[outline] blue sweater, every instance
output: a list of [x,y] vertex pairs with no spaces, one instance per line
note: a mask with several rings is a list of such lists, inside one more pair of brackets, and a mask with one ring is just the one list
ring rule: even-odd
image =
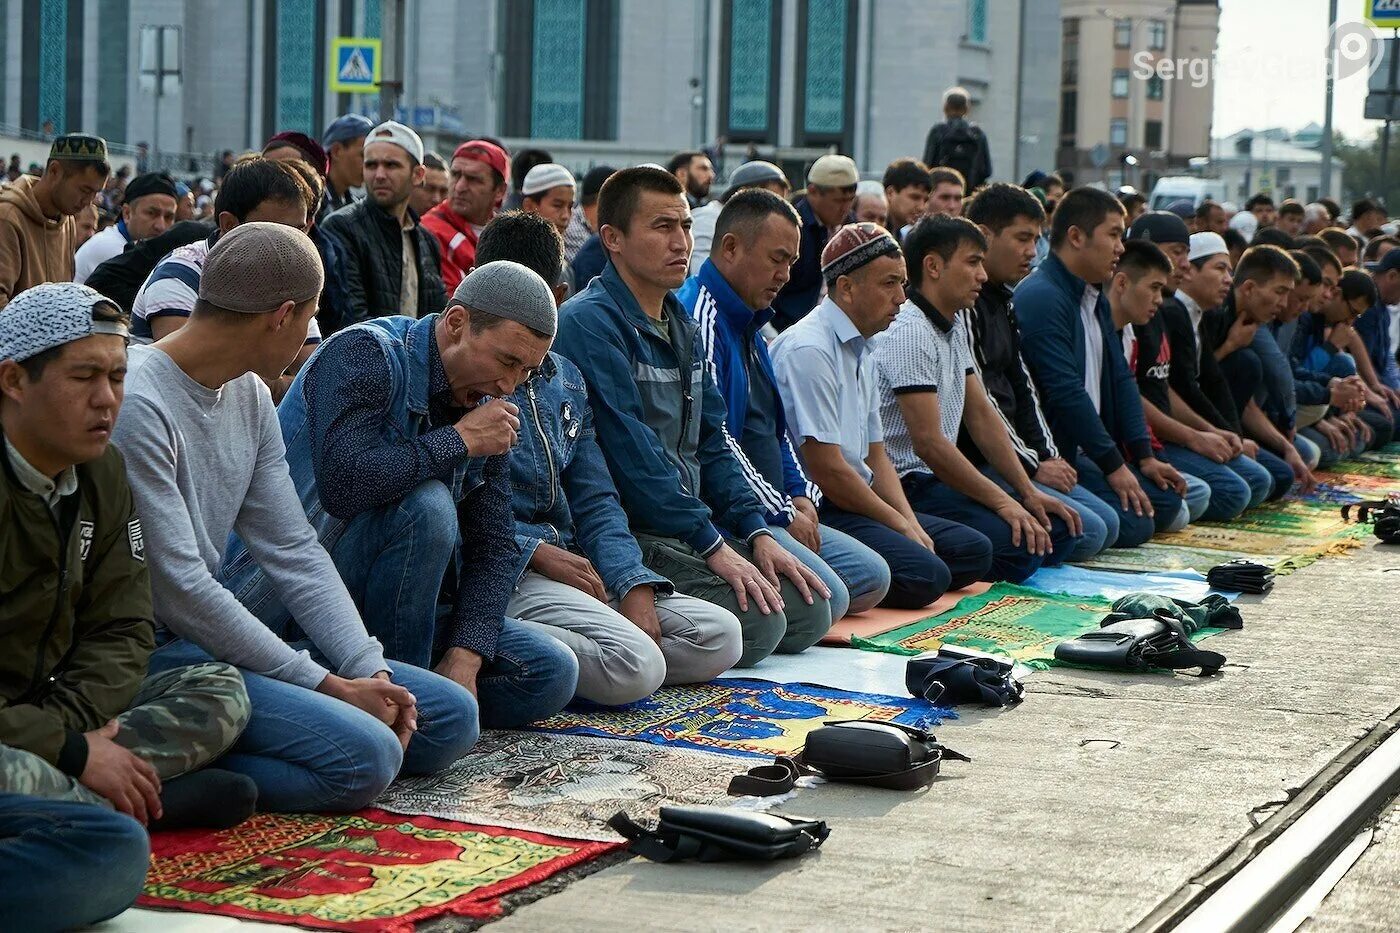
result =
[[1015,290],[1016,310],[1021,327],[1023,354],[1037,384],[1057,446],[1069,457],[1081,450],[1107,475],[1124,464],[1124,449],[1134,462],[1153,456],[1136,382],[1119,348],[1121,340],[1113,328],[1107,298],[1100,292],[1096,308],[1105,356],[1102,366],[1100,410],[1096,411],[1084,384],[1086,365],[1086,340],[1079,307],[1088,283],[1072,274],[1053,251]]

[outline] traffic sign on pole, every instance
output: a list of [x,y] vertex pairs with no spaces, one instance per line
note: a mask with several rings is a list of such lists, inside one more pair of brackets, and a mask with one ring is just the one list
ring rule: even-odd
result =
[[1376,27],[1395,29],[1400,27],[1400,0],[1365,0],[1365,18]]
[[381,76],[381,40],[376,38],[338,37],[332,40],[329,83],[330,90],[339,93],[378,93]]

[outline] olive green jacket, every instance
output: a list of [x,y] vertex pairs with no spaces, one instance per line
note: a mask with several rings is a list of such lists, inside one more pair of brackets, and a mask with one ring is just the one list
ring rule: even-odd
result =
[[99,728],[126,709],[143,681],[154,644],[153,610],[142,536],[121,454],[111,445],[99,459],[76,467],[78,490],[60,501],[56,515],[41,497],[29,491],[17,478],[0,439],[0,651],[0,743],[29,751],[75,776],[84,768],[88,749],[82,733]]

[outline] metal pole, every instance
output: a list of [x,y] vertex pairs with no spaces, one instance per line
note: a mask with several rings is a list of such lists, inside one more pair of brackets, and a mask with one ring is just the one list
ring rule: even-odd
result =
[[1326,81],[1324,120],[1321,161],[1320,196],[1331,197],[1331,192],[1333,161],[1333,121],[1335,26],[1337,21],[1337,0],[1329,0],[1329,34],[1328,47],[1326,52],[1328,65]]
[[1397,77],[1400,66],[1400,29],[1393,30],[1392,45],[1389,51],[1390,55],[1387,94],[1386,118],[1383,129],[1381,150],[1379,160],[1380,174],[1383,180],[1387,173],[1392,118],[1394,113],[1394,100],[1397,89]]
[[1022,118],[1024,102],[1023,64],[1025,52],[1025,43],[1027,0],[1021,0],[1018,12],[1018,42],[1016,66],[1012,149],[1013,181],[1024,177],[1021,167],[1022,127]]
[[155,55],[155,77],[154,100],[153,129],[150,149],[148,157],[148,171],[151,166],[159,167],[160,135],[160,115],[163,86],[164,62],[164,34],[166,26],[154,28],[154,37],[156,46]]
[[402,0],[381,0],[381,52],[382,58],[379,100],[379,117],[382,122],[394,119],[399,98],[403,85],[403,58],[402,54],[403,8]]

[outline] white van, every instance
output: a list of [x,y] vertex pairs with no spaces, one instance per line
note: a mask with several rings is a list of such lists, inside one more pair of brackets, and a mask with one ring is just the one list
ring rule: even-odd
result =
[[1165,210],[1171,204],[1180,200],[1189,200],[1194,208],[1207,199],[1219,202],[1225,201],[1225,184],[1222,180],[1190,176],[1167,176],[1159,179],[1152,191],[1149,201],[1149,210]]

